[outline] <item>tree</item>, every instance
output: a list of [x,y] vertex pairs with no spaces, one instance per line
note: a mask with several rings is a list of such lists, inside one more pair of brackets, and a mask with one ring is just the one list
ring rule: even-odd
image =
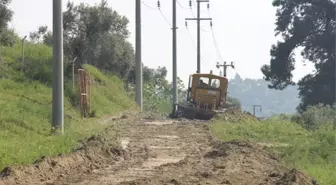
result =
[[90,64],[104,71],[113,73],[125,79],[134,65],[134,51],[132,45],[126,40],[130,34],[127,28],[129,22],[127,18],[118,14],[117,12],[112,10],[108,5],[106,0],[102,0],[98,6],[90,6],[83,3],[77,6],[69,2],[67,5],[67,10],[63,13],[64,23],[64,43],[65,55],[70,59],[77,57],[77,62],[76,67],[78,67],[82,64]]
[[47,26],[40,26],[37,31],[33,32],[32,31],[29,35],[31,42],[36,43],[41,43],[45,44],[49,46],[52,46],[52,33],[48,28]]
[[13,13],[8,7],[8,6],[11,2],[11,0],[0,0],[0,45],[6,45],[4,46],[12,45],[16,35],[15,36],[14,31],[9,29],[8,26],[8,21],[9,23],[12,19]]
[[273,6],[277,8],[276,35],[281,34],[283,41],[278,41],[277,45],[273,45],[270,52],[271,56],[271,60],[269,65],[264,65],[261,69],[267,81],[271,82],[269,88],[282,90],[288,86],[295,84],[292,80],[292,72],[295,68],[294,50],[299,48],[303,48],[301,55],[305,60],[313,63],[316,69],[316,73],[307,75],[298,82],[299,88],[299,94],[301,102],[297,109],[301,112],[309,105],[314,105],[321,103],[331,105],[335,102],[335,28],[336,30],[335,13],[336,3],[332,0],[273,0]]

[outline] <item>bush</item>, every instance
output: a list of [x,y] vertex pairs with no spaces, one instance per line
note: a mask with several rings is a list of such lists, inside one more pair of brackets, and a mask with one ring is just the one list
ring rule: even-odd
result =
[[239,99],[232,97],[228,96],[227,99],[227,101],[233,105],[235,107],[239,109],[241,109],[242,105],[241,107],[241,101],[240,103]]
[[332,107],[328,105],[325,106],[321,104],[319,104],[315,106],[308,106],[306,111],[304,112],[300,115],[294,115],[291,120],[299,124],[305,128],[309,130],[315,130],[320,128],[321,127],[336,127],[336,107],[335,105]]

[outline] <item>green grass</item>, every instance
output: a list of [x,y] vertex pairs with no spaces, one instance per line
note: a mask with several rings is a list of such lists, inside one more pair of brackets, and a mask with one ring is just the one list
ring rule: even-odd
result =
[[[78,140],[103,130],[102,124],[97,124],[95,119],[88,119],[84,120],[80,119],[78,108],[75,108],[70,102],[71,98],[69,96],[65,97],[65,114],[77,119],[75,120],[65,117],[65,136],[50,136],[51,126],[50,127],[51,112],[51,88],[44,85],[38,82],[19,82],[9,79],[0,79],[0,137],[0,169],[6,166],[14,164],[23,164],[30,163],[41,156],[54,156],[60,153],[70,153],[72,148],[76,146]],[[97,116],[116,114],[125,110],[136,109],[136,104],[126,94],[122,87],[122,81],[115,77],[106,76],[91,66],[86,66],[86,68],[91,74],[95,78],[95,82],[92,86],[92,110],[96,111]],[[72,90],[69,90],[69,84],[66,90],[66,95],[71,95]],[[98,83],[99,79],[104,81],[104,83]]]
[[215,121],[212,127],[214,134],[224,141],[235,139],[247,140],[253,142],[258,142],[274,144],[279,143],[288,144],[288,146],[279,147],[279,146],[270,148],[271,151],[278,154],[286,165],[290,167],[295,167],[304,171],[316,179],[322,185],[336,185],[336,179],[335,175],[336,171],[335,166],[335,154],[336,150],[335,141],[335,130],[328,128],[321,128],[316,131],[309,131],[294,123],[275,118],[261,122],[245,121],[237,123],[229,123],[219,120]]
[[86,69],[95,80],[95,84],[92,84],[94,88],[91,88],[92,107],[92,111],[95,111],[96,116],[101,116],[106,114],[110,114],[112,112],[118,112],[132,108],[136,107],[134,100],[125,92],[124,87],[123,81],[121,81],[118,77],[114,76],[107,76],[102,73],[96,68],[92,66],[88,65],[84,65],[83,68]]

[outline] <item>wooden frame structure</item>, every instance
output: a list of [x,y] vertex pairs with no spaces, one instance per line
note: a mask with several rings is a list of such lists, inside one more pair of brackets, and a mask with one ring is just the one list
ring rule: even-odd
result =
[[85,118],[90,116],[91,98],[90,99],[91,91],[91,81],[90,76],[87,71],[86,71],[83,69],[78,69],[78,91],[80,100],[80,104],[81,116]]

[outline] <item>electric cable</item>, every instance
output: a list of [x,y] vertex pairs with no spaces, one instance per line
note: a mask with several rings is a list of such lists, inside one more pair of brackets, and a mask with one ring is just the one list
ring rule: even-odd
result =
[[172,25],[165,16],[161,10],[161,5],[160,0],[157,1],[157,6],[160,13],[163,18],[170,27],[172,27]]
[[[196,45],[195,44],[194,39],[193,39],[187,25],[187,23],[185,27],[191,42],[192,42],[192,44],[195,50],[197,49]],[[201,57],[202,62],[204,62],[204,60],[202,56]]]
[[141,1],[143,5],[144,5],[150,9],[156,10],[158,9],[147,4],[143,1]]
[[179,6],[183,9],[190,9],[185,7],[178,1],[180,0],[176,0]]
[[195,0],[190,0],[190,5],[194,5],[192,6],[196,7],[196,3]]
[[[190,0],[189,1],[189,5],[191,13],[193,17],[193,18],[197,18],[196,17],[192,8],[192,5],[196,5],[192,3],[193,1],[196,2],[193,0],[194,1]],[[200,28],[200,30],[204,32],[209,32],[203,28]]]
[[223,61],[223,59],[220,52],[218,48],[218,46],[214,32],[212,26],[212,21],[211,24],[211,28],[210,29],[212,34],[213,42],[213,43],[215,47],[218,58],[222,61]]
[[[219,50],[217,42],[213,29],[213,23],[214,22],[210,21],[210,29],[212,34],[213,42],[217,55],[218,58],[222,61],[223,61],[223,59]],[[209,17],[211,17],[210,10],[210,5],[208,2],[207,6],[208,12]]]

